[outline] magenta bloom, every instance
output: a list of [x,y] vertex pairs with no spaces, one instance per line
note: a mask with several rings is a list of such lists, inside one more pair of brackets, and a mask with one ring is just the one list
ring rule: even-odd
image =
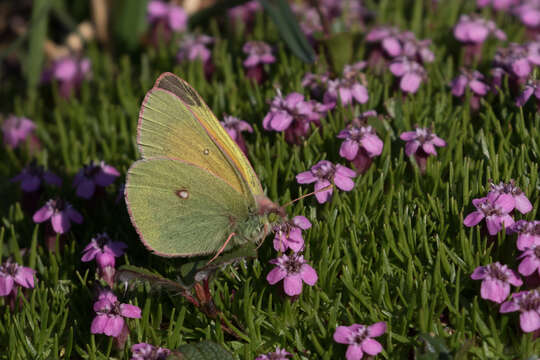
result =
[[517,16],[524,25],[530,28],[537,28],[540,24],[540,2],[537,0],[521,0],[519,5],[515,6],[513,10],[514,15]]
[[505,313],[517,311],[520,311],[520,326],[523,331],[529,333],[540,329],[540,291],[536,290],[525,291],[519,292],[512,295],[512,299],[502,304],[500,308],[500,313]]
[[499,303],[503,302],[508,296],[510,292],[510,285],[518,287],[522,285],[523,283],[518,274],[506,266],[499,263],[500,262],[496,262],[486,266],[480,266],[475,269],[471,276],[472,280],[483,280],[481,286],[481,297],[484,299],[493,301]]
[[124,318],[141,318],[141,311],[139,307],[129,304],[124,304],[119,302],[112,292],[108,291],[103,291],[96,302],[94,303],[93,308],[97,315],[93,320],[91,326],[91,334],[103,334],[114,337],[118,337],[123,333],[128,331]]
[[17,285],[18,286],[26,288],[34,288],[34,275],[36,271],[30,268],[22,266],[8,260],[1,265],[0,266],[0,296],[7,296],[16,290]]
[[429,39],[420,40],[411,32],[405,32],[401,34],[402,50],[403,48],[402,55],[421,63],[429,63],[434,61],[435,57],[434,53],[430,50],[431,40]]
[[442,147],[446,146],[446,142],[433,133],[431,129],[427,128],[418,128],[414,131],[405,132],[400,135],[400,139],[407,142],[405,148],[405,152],[408,157],[414,154],[421,156],[426,157],[430,155],[436,156],[437,154],[435,147]]
[[508,214],[514,207],[514,200],[511,195],[505,194],[499,195],[491,194],[486,197],[471,200],[476,209],[477,210],[469,214],[464,220],[464,226],[471,227],[477,225],[481,220],[485,218],[488,231],[490,235],[496,235],[501,230],[503,225],[507,228],[514,224],[514,219]]
[[82,58],[75,56],[66,56],[55,61],[50,68],[45,71],[42,77],[44,81],[49,81],[54,80],[58,82],[60,95],[65,98],[69,98],[73,93],[75,91],[79,89],[84,80],[90,77],[91,73],[91,61],[87,58]]
[[406,58],[400,58],[393,61],[390,65],[390,70],[392,73],[394,75],[401,78],[400,83],[400,87],[402,91],[410,93],[415,93],[418,89],[422,81],[426,76],[425,70],[420,63],[410,60]]
[[76,187],[76,195],[85,199],[90,199],[94,194],[96,190],[96,186],[103,187],[111,185],[120,174],[114,167],[106,164],[106,163],[102,161],[95,164],[91,162],[83,167],[75,176],[72,186]]
[[528,248],[534,246],[538,242],[540,242],[540,221],[533,221],[519,220],[516,222],[507,229],[507,233],[511,234],[516,233],[518,234],[517,243],[517,248],[522,251]]
[[377,27],[371,30],[366,36],[366,41],[372,43],[379,43],[383,50],[391,57],[396,57],[402,55],[402,45],[400,40],[401,32],[398,28],[382,26],[384,27]]
[[297,143],[310,132],[311,124],[318,126],[320,123],[320,118],[328,111],[331,106],[320,104],[313,100],[306,101],[302,94],[294,92],[284,98],[278,89],[278,93],[271,103],[270,110],[263,120],[263,128],[268,131],[285,131],[286,140],[292,143]]
[[172,352],[168,349],[154,346],[150,344],[144,343],[138,343],[131,346],[132,357],[131,360],[166,360],[169,355]]
[[293,296],[301,294],[302,290],[302,282],[305,282],[307,285],[312,286],[317,282],[318,277],[316,271],[304,260],[303,256],[297,253],[294,253],[289,256],[285,254],[275,259],[268,261],[272,264],[278,265],[269,272],[266,278],[269,283],[273,285],[283,279],[284,289],[285,293],[289,296]]
[[315,195],[319,203],[324,203],[330,200],[333,192],[333,187],[331,187],[327,190],[319,191],[320,190],[334,184],[340,189],[344,191],[351,191],[354,187],[354,182],[352,179],[357,175],[354,171],[346,167],[339,164],[335,165],[329,161],[325,160],[321,160],[308,171],[300,173],[296,177],[297,182],[301,184],[307,184],[315,182],[315,191],[318,191]]
[[242,132],[246,131],[252,134],[253,130],[251,125],[247,122],[239,119],[233,116],[225,115],[220,123],[231,137],[238,145],[242,150],[243,152],[247,154],[247,149],[246,145],[245,140],[242,135]]
[[540,100],[540,81],[538,80],[528,80],[523,91],[521,93],[516,100],[516,105],[521,107],[524,106],[533,94],[537,100]]
[[523,45],[521,44],[512,43],[506,48],[502,48],[498,49],[494,57],[493,64],[495,69],[499,69],[495,81],[500,88],[501,83],[501,78],[503,74],[507,74],[519,80],[522,84],[530,74],[535,66],[536,65],[540,65],[540,42],[531,42]]
[[514,181],[512,178],[509,183],[505,183],[501,182],[498,185],[491,182],[491,189],[488,194],[494,194],[497,196],[502,194],[506,194],[511,195],[514,201],[514,206],[513,208],[517,209],[520,213],[525,214],[532,210],[532,205],[527,197],[520,188],[516,186]]
[[271,352],[266,354],[260,355],[254,359],[257,360],[288,360],[290,355],[292,354],[288,352],[284,349],[280,349],[278,345],[275,352]]
[[275,235],[273,242],[274,250],[284,252],[289,248],[295,252],[301,251],[304,247],[304,240],[302,236],[302,231],[310,228],[312,224],[310,222],[305,216],[296,216],[290,221],[284,222],[274,227],[273,231]]
[[50,219],[53,230],[58,234],[62,234],[70,230],[71,222],[73,222],[80,224],[83,222],[83,216],[67,202],[59,199],[53,200],[51,199],[33,215],[33,221],[36,223],[41,223]]
[[247,54],[248,56],[246,60],[244,60],[243,65],[247,68],[253,67],[259,65],[275,63],[275,58],[272,53],[272,48],[266,43],[262,41],[250,41],[245,43],[243,47],[243,52]]
[[534,245],[525,249],[525,250],[518,258],[522,260],[518,268],[519,273],[525,276],[529,276],[536,272],[540,275],[540,241],[537,241]]
[[5,144],[9,147],[13,149],[17,147],[19,143],[24,142],[31,133],[35,130],[36,126],[30,119],[23,117],[17,117],[11,114],[2,124],[3,140]]
[[211,52],[207,47],[215,41],[212,37],[205,35],[196,35],[186,34],[182,40],[179,51],[177,54],[177,59],[179,62],[200,60],[204,64],[210,61],[211,56]]
[[474,95],[481,97],[487,94],[489,90],[489,85],[486,84],[484,77],[481,73],[475,70],[472,71],[462,70],[461,74],[452,81],[451,85],[452,89],[451,91],[454,96],[459,97],[463,96],[467,87],[471,90]]
[[305,88],[309,88],[312,96],[318,98],[322,97],[328,85],[329,77],[329,73],[322,74],[306,73],[303,78],[301,85]]
[[61,178],[49,171],[44,170],[43,166],[40,166],[33,162],[25,167],[20,173],[9,181],[15,182],[19,182],[22,191],[27,192],[33,192],[38,191],[41,187],[43,182],[52,185],[57,186],[61,186],[62,182]]
[[245,23],[249,23],[253,21],[256,13],[261,10],[260,2],[253,0],[245,3],[241,5],[238,5],[229,9],[227,13],[230,18],[235,21],[239,21]]
[[115,258],[123,255],[127,246],[124,242],[118,241],[112,241],[107,233],[102,233],[91,239],[91,242],[87,245],[83,251],[83,255],[81,259],[84,262],[88,262],[95,259],[99,267],[102,269],[106,267],[115,267]]
[[376,133],[372,126],[368,125],[365,119],[371,116],[377,116],[374,110],[362,113],[361,117],[353,120],[347,127],[339,133],[337,137],[344,140],[340,148],[339,155],[353,162],[357,170],[362,173],[366,171],[369,167],[373,157],[378,156],[382,153],[383,143]]
[[187,27],[187,15],[182,7],[169,3],[158,0],[151,0],[147,6],[147,14],[149,22],[154,25],[163,24],[168,31],[179,32],[185,31]]
[[489,21],[479,17],[466,15],[461,15],[459,21],[454,28],[454,35],[457,40],[464,43],[471,43],[475,44],[482,43],[491,35],[500,40],[506,40],[506,35],[503,31],[499,29],[493,21]]
[[342,105],[348,105],[353,103],[353,100],[361,104],[363,104],[367,102],[369,98],[367,88],[358,81],[354,79],[337,79],[333,80],[329,80],[327,84],[328,87],[323,100],[324,104],[332,104],[334,107],[339,97]]
[[377,323],[367,326],[359,324],[354,324],[350,326],[338,326],[335,331],[333,337],[335,342],[349,345],[347,349],[346,356],[346,360],[360,360],[365,353],[372,356],[379,354],[382,350],[382,345],[372,338],[380,336],[386,332],[386,322],[377,322]]

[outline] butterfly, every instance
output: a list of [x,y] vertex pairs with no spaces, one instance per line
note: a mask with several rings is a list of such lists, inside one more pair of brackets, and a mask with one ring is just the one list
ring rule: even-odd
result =
[[248,243],[258,243],[266,236],[269,226],[268,214],[276,213],[283,215],[283,210],[265,196],[260,182],[249,161],[242,151],[221,125],[200,96],[186,81],[171,73],[164,73],[156,81],[153,87],[145,96],[139,115],[137,142],[142,158],[131,165],[127,175],[125,191],[125,199],[131,220],[144,245],[157,255],[169,257],[186,257],[207,255],[220,253]]

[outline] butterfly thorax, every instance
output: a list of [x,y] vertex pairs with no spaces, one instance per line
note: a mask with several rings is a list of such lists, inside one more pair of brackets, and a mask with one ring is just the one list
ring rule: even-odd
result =
[[270,228],[270,223],[267,215],[261,215],[253,213],[244,221],[235,225],[234,231],[237,236],[235,236],[236,242],[243,243],[253,242],[254,243],[258,243],[264,239],[268,233]]

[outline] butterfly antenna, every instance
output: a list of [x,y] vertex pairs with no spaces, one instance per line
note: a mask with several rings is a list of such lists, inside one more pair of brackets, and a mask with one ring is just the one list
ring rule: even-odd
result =
[[334,184],[330,184],[325,187],[315,191],[301,196],[289,202],[282,206],[284,208],[300,200],[309,196],[311,196],[321,192],[326,191],[332,188]]
[[207,266],[215,260],[224,250],[229,242],[232,238],[232,237],[236,235],[234,232],[230,234],[225,242],[222,246],[218,251],[214,257],[206,264]]

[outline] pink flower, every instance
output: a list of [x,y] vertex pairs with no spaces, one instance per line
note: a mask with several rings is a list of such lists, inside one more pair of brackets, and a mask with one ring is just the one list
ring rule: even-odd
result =
[[225,115],[220,123],[225,129],[231,138],[236,142],[243,152],[247,154],[247,149],[245,141],[241,133],[245,131],[252,133],[253,129],[251,125],[247,122],[239,119],[233,116]]
[[532,210],[532,205],[527,197],[520,188],[516,186],[514,181],[512,178],[509,183],[505,183],[501,182],[498,185],[491,182],[491,189],[488,194],[494,194],[497,196],[502,194],[506,194],[511,195],[514,201],[514,205],[513,208],[517,209],[520,213],[525,214]]
[[401,34],[402,49],[403,47],[402,55],[408,58],[416,61],[422,63],[429,63],[434,61],[435,57],[434,53],[430,50],[431,40],[429,39],[420,40],[411,32],[405,32]]
[[[499,48],[494,56],[493,65],[495,69],[499,69],[500,74],[497,74],[499,78],[504,74],[508,74],[522,82],[528,77],[535,65],[540,65],[540,42],[536,41],[522,45],[522,44],[511,43],[507,48]],[[496,84],[500,87],[500,79],[495,79]]]
[[354,187],[354,182],[352,179],[357,175],[354,171],[346,167],[339,164],[335,165],[329,161],[325,160],[321,160],[308,171],[300,173],[296,177],[297,182],[301,184],[307,184],[315,182],[315,195],[319,203],[324,203],[330,200],[333,192],[333,187],[323,191],[320,190],[334,184],[340,189],[344,191],[351,191]]
[[523,283],[516,272],[510,269],[505,265],[500,264],[498,261],[494,263],[486,266],[480,266],[475,269],[471,276],[472,280],[483,280],[481,286],[481,297],[484,299],[499,303],[503,302],[508,296],[510,292],[510,284],[517,287],[521,286]]
[[519,273],[525,276],[531,275],[536,271],[540,276],[540,240],[535,242],[535,244],[525,249],[525,250],[518,258],[522,260],[518,268]]
[[302,236],[302,231],[310,228],[312,224],[310,222],[305,216],[296,216],[290,221],[286,221],[274,227],[273,231],[275,235],[273,242],[274,250],[284,252],[289,248],[295,252],[301,251],[304,247],[304,240]]
[[309,88],[312,96],[318,98],[322,97],[328,85],[329,77],[329,73],[322,74],[306,73],[303,78],[301,85],[305,88]]
[[323,100],[324,104],[329,104],[336,105],[338,98],[343,106],[348,105],[353,103],[353,100],[361,104],[363,104],[367,102],[369,98],[368,92],[366,87],[357,81],[352,79],[337,79],[335,80],[329,80],[327,84],[328,87]]
[[529,333],[540,329],[540,291],[536,290],[525,291],[519,292],[512,295],[512,299],[502,304],[500,308],[500,313],[505,313],[517,311],[520,311],[520,326],[523,331]]
[[262,41],[249,41],[244,44],[243,48],[243,52],[247,54],[248,56],[246,60],[244,60],[243,65],[248,68],[264,64],[269,64],[274,63],[276,59],[272,54],[272,48],[266,43]]
[[102,233],[91,239],[91,242],[87,245],[83,251],[83,255],[81,259],[84,262],[88,262],[95,259],[99,267],[102,269],[106,267],[115,267],[115,258],[123,255],[127,246],[124,242],[118,241],[112,241],[107,233]]
[[528,80],[523,91],[521,93],[516,100],[516,105],[520,107],[524,106],[533,94],[537,100],[540,100],[540,81],[538,80]]
[[400,135],[400,139],[407,142],[405,148],[405,152],[408,157],[414,154],[420,155],[426,157],[430,155],[437,155],[436,147],[442,147],[446,146],[446,142],[433,133],[431,129],[427,128],[418,128],[414,131],[405,132]]
[[89,78],[91,74],[91,61],[87,58],[69,55],[56,60],[54,62],[42,75],[43,81],[48,81],[55,80],[58,82],[60,95],[65,98],[69,98],[73,93],[73,92],[78,90],[84,80]]
[[83,216],[67,202],[59,199],[53,200],[51,199],[33,215],[33,221],[36,223],[41,223],[50,219],[53,230],[57,233],[62,234],[70,230],[71,222],[73,222],[80,224],[83,222]]
[[289,296],[293,296],[301,294],[302,290],[302,282],[305,282],[307,285],[312,286],[317,282],[318,277],[316,271],[304,260],[303,256],[297,253],[294,253],[289,256],[285,254],[277,258],[269,261],[273,264],[277,265],[274,269],[269,272],[266,278],[271,285],[273,285],[283,279],[284,289],[285,293]]
[[502,30],[498,29],[496,25],[493,21],[489,21],[479,17],[466,15],[461,15],[459,21],[454,28],[454,35],[457,40],[464,43],[483,43],[490,34],[501,40],[506,40],[506,35]]
[[464,226],[471,227],[477,225],[481,220],[485,218],[488,231],[490,235],[496,235],[501,230],[503,225],[508,228],[515,222],[509,213],[514,208],[514,201],[511,195],[505,194],[500,195],[492,194],[485,197],[471,200],[476,209],[477,210],[469,214],[464,220]]
[[8,260],[1,265],[0,266],[0,296],[7,296],[15,292],[17,286],[28,288],[34,288],[34,275],[36,271],[28,267],[21,266]]
[[17,147],[19,143],[24,142],[31,133],[35,130],[36,126],[30,119],[23,117],[17,117],[11,114],[2,124],[3,140],[5,144],[9,147],[13,149]]
[[238,21],[244,23],[249,23],[253,21],[256,13],[262,9],[258,1],[252,0],[253,1],[248,1],[241,5],[238,5],[229,9],[227,13],[230,18],[234,21]]
[[320,118],[329,110],[330,106],[325,105],[312,101],[306,101],[302,94],[294,92],[283,98],[279,89],[278,93],[271,103],[270,110],[263,120],[263,128],[268,131],[285,131],[286,140],[292,143],[298,142],[310,132],[311,124],[320,125]]
[[361,173],[366,172],[371,163],[373,157],[378,156],[382,153],[383,143],[376,133],[372,126],[368,125],[366,119],[367,117],[376,116],[376,112],[372,110],[363,113],[360,117],[353,120],[347,127],[339,133],[337,137],[344,140],[340,148],[339,154],[348,160],[352,161],[356,168]]
[[280,349],[278,345],[275,352],[271,352],[266,354],[260,355],[254,359],[257,360],[288,360],[290,355],[292,354],[288,352],[284,349]]
[[33,192],[38,191],[41,187],[43,182],[52,185],[57,186],[61,186],[62,180],[58,176],[53,173],[49,171],[44,170],[43,166],[37,165],[34,160],[33,162],[23,169],[20,173],[9,181],[15,182],[19,182],[21,187],[22,191],[27,192]]
[[530,28],[537,28],[540,24],[540,1],[536,0],[522,0],[519,5],[514,7],[513,12],[515,16],[517,16],[524,25]]
[[373,43],[379,43],[384,51],[391,57],[396,57],[402,55],[402,45],[400,41],[401,33],[399,29],[392,27],[388,27],[384,26],[382,27],[377,27],[371,30],[366,36],[366,41]]
[[182,7],[169,3],[158,0],[151,0],[147,6],[147,14],[149,22],[154,25],[159,23],[165,25],[167,30],[177,32],[185,31],[187,27],[187,15]]
[[517,248],[522,251],[529,247],[533,246],[538,242],[540,242],[540,221],[533,221],[519,220],[516,222],[507,229],[507,233],[511,234],[516,233],[518,234],[517,243]]
[[386,332],[386,322],[377,322],[377,323],[367,326],[359,324],[354,324],[350,326],[338,326],[335,331],[333,337],[335,342],[349,345],[347,349],[346,356],[347,360],[357,360],[362,359],[364,353],[373,356],[379,354],[382,350],[382,345],[372,338],[380,336]]
[[421,64],[415,61],[408,60],[407,58],[400,58],[393,61],[390,65],[390,71],[396,76],[401,78],[400,83],[400,87],[402,91],[410,93],[416,93],[422,81],[426,77],[426,73],[424,69]]
[[168,349],[154,346],[150,344],[144,343],[138,343],[131,346],[132,357],[131,360],[166,360],[171,353],[172,352]]
[[111,185],[120,174],[114,167],[106,164],[106,163],[102,161],[96,164],[92,162],[85,166],[76,174],[73,182],[73,186],[76,187],[76,195],[85,199],[90,199],[94,194],[96,190],[96,186],[103,187]]
[[452,89],[451,91],[454,96],[459,97],[463,96],[467,87],[472,91],[473,95],[481,97],[487,94],[489,90],[489,85],[485,84],[484,76],[479,72],[475,70],[473,71],[462,70],[460,75],[453,80],[451,84]]
[[178,62],[200,60],[204,64],[208,63],[211,57],[211,51],[206,47],[214,42],[214,40],[212,37],[205,35],[196,35],[186,34],[182,40],[179,51],[177,54],[177,58]]
[[118,337],[124,333],[128,332],[128,329],[123,318],[141,318],[141,311],[139,307],[129,304],[124,304],[119,302],[112,292],[108,291],[102,291],[102,292],[93,306],[96,316],[93,320],[91,326],[91,334],[103,334],[114,337]]

